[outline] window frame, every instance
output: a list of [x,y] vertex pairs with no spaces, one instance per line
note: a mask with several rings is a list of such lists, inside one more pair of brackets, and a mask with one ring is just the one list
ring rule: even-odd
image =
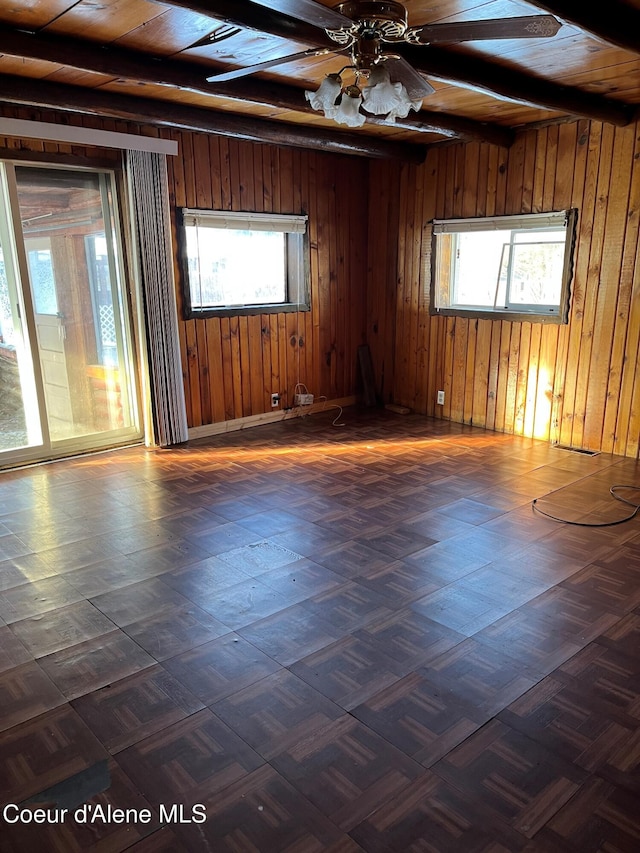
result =
[[[179,208],[180,249],[182,273],[183,314],[185,319],[244,316],[263,314],[301,312],[310,311],[310,276],[308,218],[307,214],[283,214],[186,208]],[[188,259],[186,228],[193,225],[222,229],[275,231],[286,235],[285,294],[286,301],[282,302],[228,304],[223,306],[198,306],[193,304]]]
[[[573,277],[578,211],[575,207],[570,209],[543,213],[461,219],[433,219],[432,224],[431,257],[431,273],[429,307],[431,315],[464,317],[469,318],[509,320],[517,322],[568,324],[572,281]],[[508,285],[512,278],[513,269],[511,259],[514,245],[525,245],[515,242],[513,235],[508,245],[509,257],[507,288],[505,295],[506,307],[492,307],[451,304],[455,282],[452,273],[454,261],[441,258],[441,235],[512,229],[520,233],[532,233],[557,228],[560,223],[566,228],[565,245],[560,297],[558,306],[541,305],[526,305],[509,301]],[[446,266],[447,281],[440,281],[441,268]],[[440,296],[444,302],[449,304],[438,304]]]

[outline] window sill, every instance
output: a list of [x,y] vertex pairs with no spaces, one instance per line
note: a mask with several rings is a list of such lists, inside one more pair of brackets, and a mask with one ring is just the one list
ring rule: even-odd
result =
[[540,314],[529,312],[517,312],[510,310],[483,310],[456,308],[447,308],[435,309],[431,308],[429,313],[433,316],[455,317],[509,321],[514,322],[526,322],[561,325],[567,323],[568,319],[564,318],[558,314]]
[[305,303],[271,303],[267,304],[244,306],[228,306],[217,308],[193,309],[187,309],[185,312],[185,319],[191,319],[221,317],[250,316],[254,315],[291,313],[306,312],[310,311],[310,305]]

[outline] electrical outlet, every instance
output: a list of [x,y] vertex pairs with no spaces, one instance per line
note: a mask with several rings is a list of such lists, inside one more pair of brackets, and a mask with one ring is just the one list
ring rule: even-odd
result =
[[279,406],[280,402],[280,397],[279,393],[276,392],[271,394],[271,406],[274,408]]
[[444,390],[441,390],[437,391],[437,404],[440,405],[444,405],[445,401],[445,394]]

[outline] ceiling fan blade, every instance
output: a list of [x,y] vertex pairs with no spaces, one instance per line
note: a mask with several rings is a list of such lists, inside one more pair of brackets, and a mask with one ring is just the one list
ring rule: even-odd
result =
[[393,82],[401,82],[405,87],[409,96],[412,101],[417,101],[421,100],[428,95],[432,94],[435,90],[427,80],[420,74],[402,57],[389,57],[385,62]]
[[278,58],[254,64],[249,66],[239,67],[232,70],[212,75],[206,78],[207,82],[225,82],[242,77],[250,75],[262,70],[281,65],[297,60],[312,56],[319,56],[331,53],[338,52],[330,48],[312,49],[303,51]]
[[354,22],[347,17],[337,12],[333,9],[311,0],[251,0],[258,5],[265,6],[293,18],[323,29],[338,29],[351,26]]
[[426,25],[419,27],[413,27],[407,32],[410,36],[408,40],[422,44],[448,43],[490,39],[539,38],[554,36],[562,25],[553,15],[537,15],[512,18],[504,18],[474,21],[466,21]]

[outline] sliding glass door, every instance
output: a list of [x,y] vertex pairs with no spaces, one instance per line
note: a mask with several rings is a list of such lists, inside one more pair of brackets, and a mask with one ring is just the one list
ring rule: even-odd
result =
[[1,167],[0,226],[0,464],[42,458],[112,445],[140,437],[135,375],[127,302],[124,296],[119,232],[112,175],[108,172],[3,163]]

